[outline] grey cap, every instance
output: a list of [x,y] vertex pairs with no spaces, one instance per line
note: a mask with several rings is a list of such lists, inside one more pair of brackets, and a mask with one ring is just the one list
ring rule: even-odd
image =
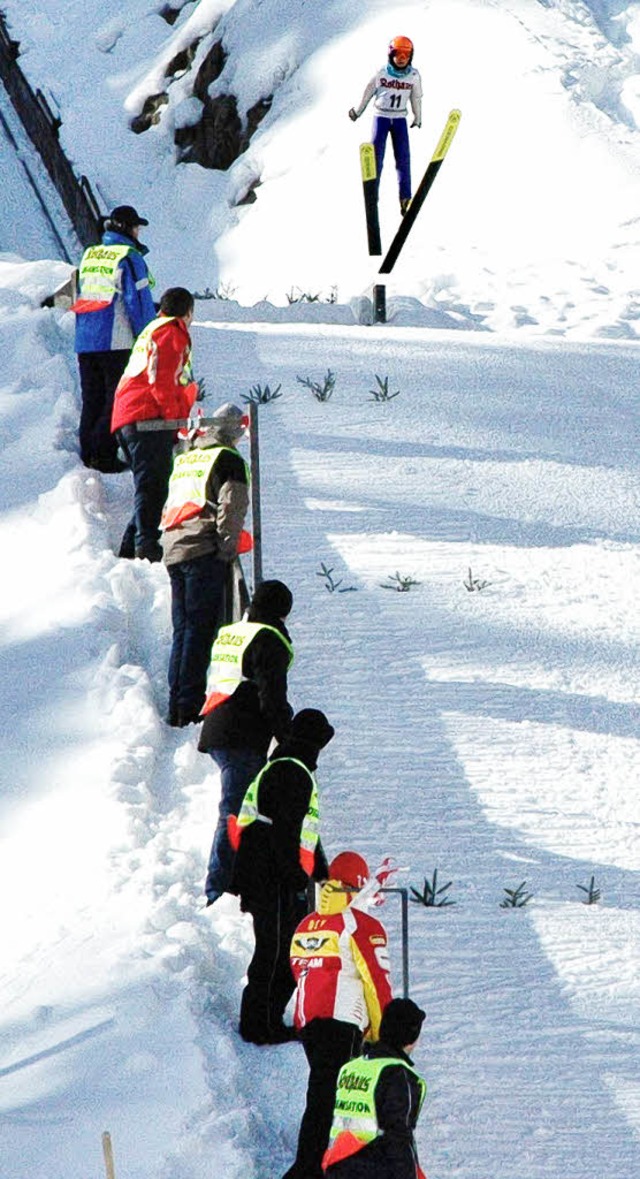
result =
[[213,445],[219,442],[227,443],[232,445],[240,439],[246,428],[246,413],[238,406],[228,401],[216,409],[211,416],[208,424],[202,435],[198,444],[202,446]]

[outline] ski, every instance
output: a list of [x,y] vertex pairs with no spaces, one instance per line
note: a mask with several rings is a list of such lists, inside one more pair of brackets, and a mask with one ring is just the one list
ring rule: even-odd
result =
[[390,273],[415,222],[426,197],[438,173],[456,132],[461,118],[461,110],[453,109],[450,113],[434,153],[396,233],[380,268],[381,275]]
[[374,147],[372,143],[362,143],[360,147],[360,162],[364,197],[368,244],[368,251],[370,255],[381,255],[382,251],[380,232],[376,186],[377,173]]

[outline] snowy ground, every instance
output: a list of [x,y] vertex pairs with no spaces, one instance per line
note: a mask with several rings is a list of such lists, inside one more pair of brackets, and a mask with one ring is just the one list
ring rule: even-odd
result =
[[[351,845],[373,860],[389,852],[406,868],[400,882],[418,887],[435,871],[457,905],[430,912],[411,906],[411,991],[429,1013],[416,1059],[430,1086],[418,1140],[429,1179],[635,1179],[640,1172],[640,922],[639,915],[640,645],[636,585],[640,571],[637,375],[637,85],[640,43],[637,6],[609,3],[402,4],[393,15],[420,43],[425,76],[449,79],[430,138],[449,105],[462,105],[466,125],[432,194],[424,250],[403,263],[387,327],[357,326],[365,282],[360,195],[349,181],[340,247],[289,214],[291,249],[270,253],[311,165],[305,126],[328,126],[328,105],[350,106],[390,33],[382,4],[333,3],[300,6],[298,51],[306,64],[282,88],[282,107],[248,154],[263,152],[275,177],[241,213],[215,207],[220,275],[263,294],[314,281],[341,284],[339,302],[249,307],[217,300],[199,302],[194,339],[197,371],[207,376],[209,404],[240,399],[256,383],[282,386],[282,397],[261,411],[265,574],[288,580],[294,592],[292,702],[325,708],[338,731],[320,766],[328,851]],[[3,743],[0,838],[1,945],[0,1155],[2,1179],[58,1179],[103,1174],[100,1133],[112,1132],[118,1179],[278,1179],[292,1159],[306,1071],[298,1045],[262,1050],[240,1044],[234,1029],[251,932],[232,897],[205,911],[201,887],[217,801],[218,775],[195,747],[195,730],[175,732],[163,725],[170,626],[164,570],[113,556],[130,504],[129,477],[102,477],[79,466],[74,433],[78,409],[71,316],[37,307],[69,270],[51,244],[11,153],[0,158],[7,207],[27,210],[21,247],[14,215],[3,229],[0,286],[3,375],[0,384],[0,544],[7,555],[0,596]],[[215,7],[188,5],[173,30],[133,0],[125,17],[100,15],[73,74],[57,74],[68,142],[82,171],[100,173],[111,203],[129,197],[151,216],[159,280],[216,285],[210,222],[184,240],[167,201],[173,183],[188,212],[203,192],[221,196],[239,177],[173,169],[162,123],[154,140],[128,137],[125,119],[107,152],[97,149],[114,109],[152,74],[170,39]],[[34,76],[57,69],[64,39],[78,47],[94,3],[7,5]],[[250,48],[284,4],[235,2],[225,18],[230,39],[254,28]],[[511,156],[502,162],[470,133],[499,100]],[[80,135],[79,101],[91,69],[97,70],[96,142]],[[357,141],[349,122],[317,149],[332,172]],[[356,52],[359,66],[328,95],[317,84],[319,70]],[[333,397],[321,404],[295,378],[322,380],[329,368],[337,375]],[[524,882],[533,899],[521,910],[500,909],[505,892]],[[380,912],[390,927],[399,986],[399,917],[394,900]],[[558,183],[552,195],[539,160],[544,147],[553,155]],[[483,186],[497,171],[511,186],[510,200]],[[399,396],[375,403],[376,374]],[[395,574],[416,581],[406,594],[386,588]],[[591,876],[603,895],[596,905],[583,904]],[[274,66],[273,48],[253,62],[265,73]],[[126,167],[132,189],[122,194],[117,174]],[[340,585],[328,593],[322,565]],[[287,113],[297,94],[299,123]]]

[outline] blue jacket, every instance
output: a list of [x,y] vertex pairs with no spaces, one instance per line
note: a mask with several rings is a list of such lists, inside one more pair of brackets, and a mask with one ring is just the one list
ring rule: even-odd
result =
[[[149,273],[144,257],[148,252],[147,247],[124,234],[105,230],[101,239],[103,246],[124,245],[132,247],[130,251],[118,266],[119,288],[112,302],[99,310],[76,313],[75,350],[79,353],[119,350],[130,350],[134,341],[146,325],[155,317],[156,313],[149,285]],[[78,293],[82,299],[82,289]]]

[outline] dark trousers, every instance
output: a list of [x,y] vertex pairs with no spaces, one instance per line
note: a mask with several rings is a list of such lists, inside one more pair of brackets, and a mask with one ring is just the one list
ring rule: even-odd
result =
[[134,483],[134,512],[123,536],[119,553],[121,557],[140,557],[155,561],[162,560],[162,549],[159,541],[162,510],[166,500],[173,459],[173,431],[138,431],[135,423],[121,428],[117,433],[132,470]]
[[210,553],[167,566],[171,584],[171,611],[173,636],[168,675],[170,712],[194,716],[198,714],[205,700],[206,680],[213,640],[221,623],[227,563]]
[[411,195],[411,180],[409,140],[407,122],[406,118],[389,119],[382,116],[375,116],[373,130],[373,141],[375,153],[377,170],[377,192],[379,187],[385,152],[387,136],[391,135],[396,167],[400,200],[410,199]]
[[107,473],[122,469],[122,464],[117,461],[117,441],[111,432],[111,420],[115,389],[126,366],[130,353],[128,349],[111,351],[78,353],[78,361],[82,400],[79,430],[80,453],[83,464]]
[[205,892],[210,904],[231,888],[234,854],[229,842],[227,830],[228,815],[238,815],[248,786],[265,763],[267,757],[249,748],[212,748],[207,751],[221,771],[221,790],[218,821],[211,849],[205,886]]
[[328,1144],[334,1110],[337,1079],[341,1066],[360,1053],[362,1042],[362,1033],[356,1025],[333,1019],[314,1019],[301,1030],[299,1037],[302,1042],[310,1069],[307,1089],[306,1106],[300,1127],[296,1159],[292,1167],[286,1172],[284,1179],[323,1179],[322,1159]]
[[258,902],[253,896],[249,902],[241,897],[243,910],[250,912],[253,918],[255,941],[254,953],[247,972],[247,983],[242,996],[240,1018],[240,1033],[246,1040],[266,1041],[282,1027],[284,1012],[296,986],[290,967],[289,953],[291,940],[297,926],[307,912],[306,895],[300,896],[284,883],[278,882],[265,888]]

